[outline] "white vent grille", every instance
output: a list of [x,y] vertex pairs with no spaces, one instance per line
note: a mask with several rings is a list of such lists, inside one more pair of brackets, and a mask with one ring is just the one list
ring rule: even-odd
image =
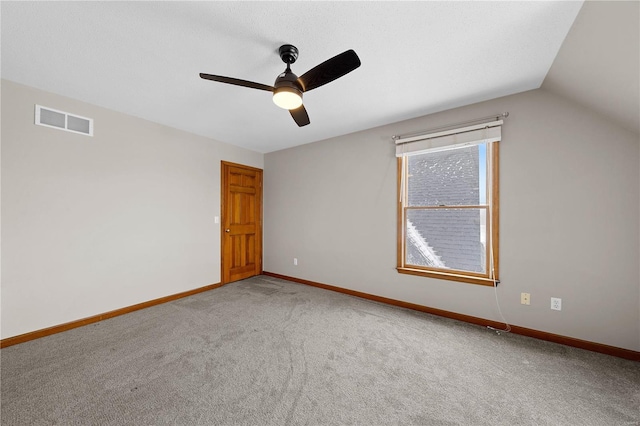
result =
[[35,124],[38,125],[64,130],[75,133],[93,136],[93,119],[79,116],[39,105],[35,105]]

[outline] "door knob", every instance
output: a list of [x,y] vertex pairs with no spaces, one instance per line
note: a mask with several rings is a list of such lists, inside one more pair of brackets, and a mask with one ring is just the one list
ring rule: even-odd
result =
[[230,232],[230,229],[226,229],[225,232],[228,233]]

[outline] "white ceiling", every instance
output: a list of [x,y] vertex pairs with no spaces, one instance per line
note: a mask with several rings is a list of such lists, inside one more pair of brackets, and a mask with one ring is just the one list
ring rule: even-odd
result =
[[[261,152],[269,152],[464,105],[540,87],[582,5],[582,1],[514,2],[1,2],[2,78],[87,102]],[[355,49],[363,66],[336,81],[305,94],[304,101],[312,124],[299,129],[286,111],[274,106],[269,93],[200,79],[199,72],[228,76],[271,85],[284,66],[277,53],[278,46],[289,42],[299,48],[300,56],[292,68],[298,76],[321,62],[348,49]]]

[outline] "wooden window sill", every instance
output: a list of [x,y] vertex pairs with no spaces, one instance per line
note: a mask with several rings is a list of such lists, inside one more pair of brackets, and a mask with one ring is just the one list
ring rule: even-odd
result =
[[398,273],[407,274],[432,278],[448,280],[493,287],[494,285],[494,280],[486,278],[449,273],[445,273],[404,267],[396,267]]

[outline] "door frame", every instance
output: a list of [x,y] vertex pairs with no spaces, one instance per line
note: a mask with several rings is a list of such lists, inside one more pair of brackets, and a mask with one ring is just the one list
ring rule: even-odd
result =
[[241,168],[259,173],[260,177],[260,185],[258,193],[256,195],[260,206],[257,227],[258,227],[256,240],[256,257],[258,265],[257,275],[263,274],[263,185],[264,173],[263,169],[222,160],[220,164],[221,181],[220,198],[220,277],[221,285],[225,285],[229,281],[225,281],[224,242],[225,237],[226,209],[227,196],[226,189],[226,178],[225,167]]

